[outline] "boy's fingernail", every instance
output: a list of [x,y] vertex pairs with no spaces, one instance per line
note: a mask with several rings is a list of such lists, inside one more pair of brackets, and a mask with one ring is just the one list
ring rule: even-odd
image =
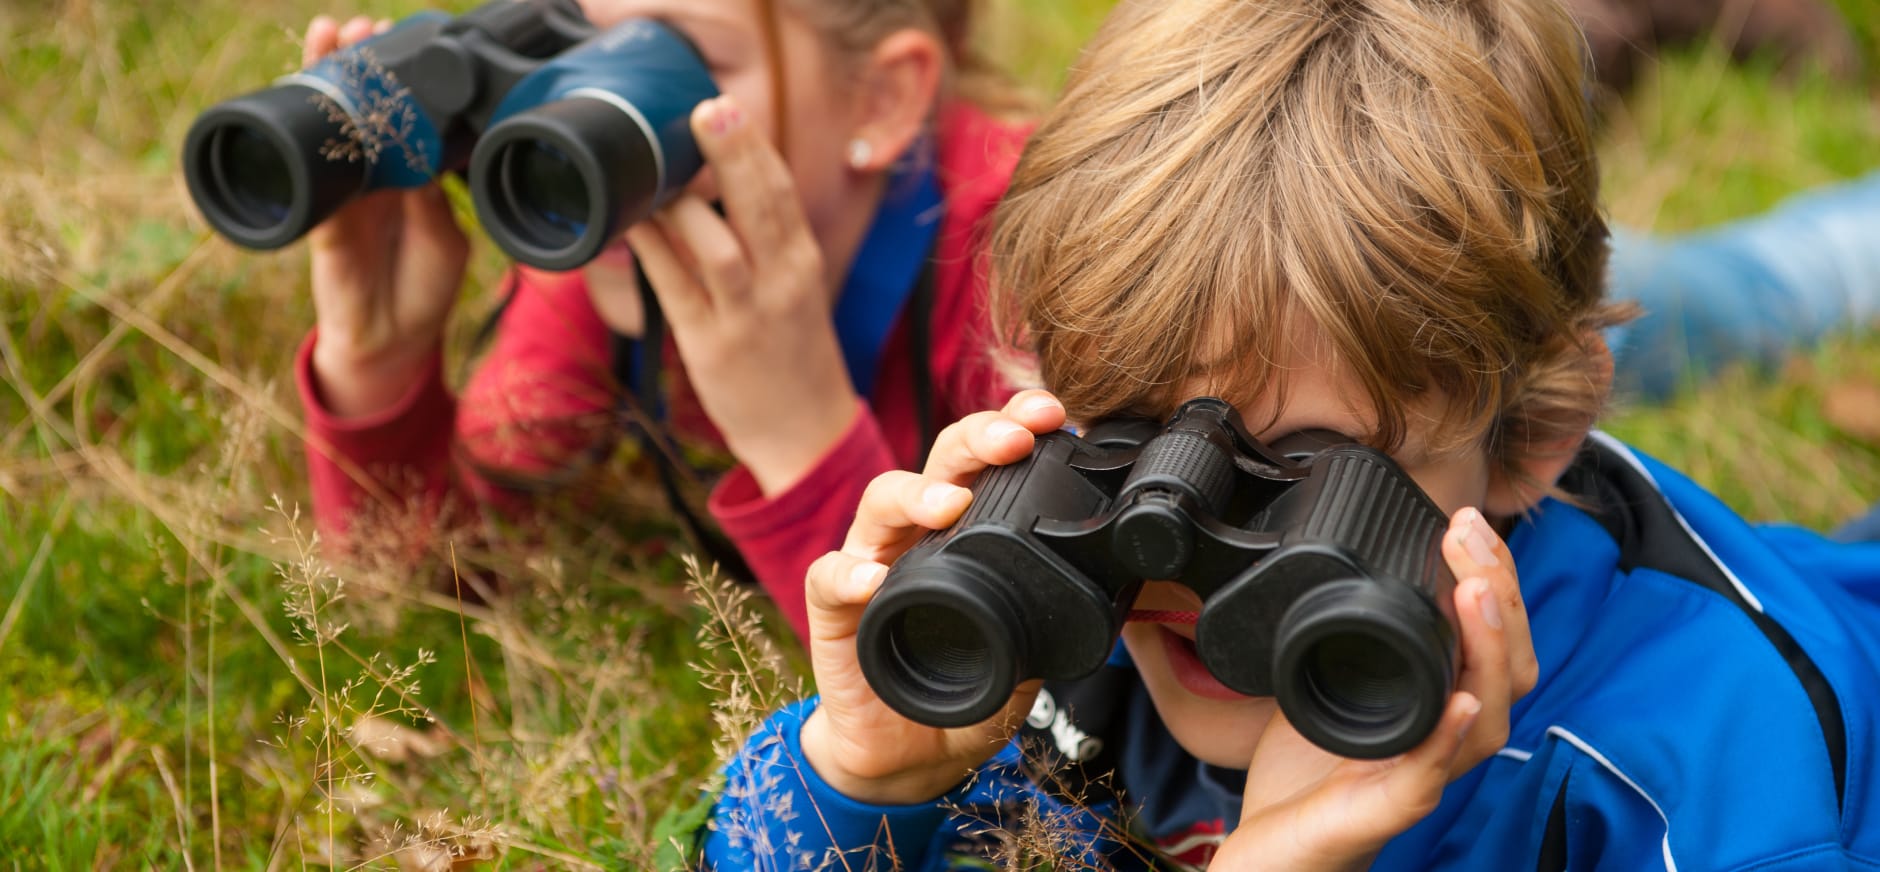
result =
[[925,488],[922,495],[923,502],[930,507],[941,508],[954,498],[954,494],[962,489],[958,487],[944,483],[934,483]]
[[721,96],[712,100],[708,106],[707,127],[714,135],[722,136],[737,128],[743,122],[743,114],[737,104],[727,96]]
[[1494,567],[1499,565],[1499,560],[1488,543],[1493,533],[1480,513],[1473,508],[1463,509],[1465,515],[1462,542],[1465,551],[1473,561],[1484,567]]
[[1023,410],[1028,413],[1038,413],[1062,408],[1061,403],[1052,396],[1039,396],[1029,400],[1023,405]]
[[863,562],[856,565],[851,571],[848,585],[847,598],[856,599],[872,588],[876,576],[880,569],[878,564]]
[[995,440],[1002,440],[1015,433],[1027,432],[1023,426],[1008,420],[999,420],[988,425],[986,432],[988,436]]
[[1485,623],[1492,629],[1501,630],[1503,626],[1503,621],[1498,599],[1489,584],[1485,580],[1477,579],[1471,582],[1475,587],[1475,594],[1479,604],[1479,609]]

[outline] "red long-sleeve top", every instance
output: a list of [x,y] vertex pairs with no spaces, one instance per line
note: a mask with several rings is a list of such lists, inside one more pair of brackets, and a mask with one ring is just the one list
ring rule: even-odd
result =
[[[348,542],[353,521],[379,501],[395,502],[385,514],[420,528],[434,523],[442,506],[472,512],[490,508],[510,514],[528,498],[493,482],[481,470],[498,469],[538,475],[563,469],[619,437],[614,410],[619,390],[611,374],[609,332],[592,305],[582,275],[520,269],[516,292],[484,362],[457,398],[443,382],[440,357],[399,401],[375,415],[343,419],[328,412],[312,370],[313,335],[301,346],[295,369],[308,429],[307,449],[315,522],[328,541]],[[880,473],[914,464],[922,442],[910,355],[909,312],[904,309],[884,341],[871,397],[842,437],[795,486],[766,498],[744,467],[735,467],[715,484],[706,507],[799,634],[805,635],[804,573],[815,558],[840,546],[866,484]],[[937,426],[1001,403],[1011,394],[989,359],[984,246],[990,212],[1009,181],[1029,128],[1002,123],[963,103],[942,113],[936,139],[936,176],[946,209],[936,239],[930,330],[931,419]],[[681,376],[674,376],[670,422],[680,437],[723,444]],[[393,531],[400,540],[422,540],[428,529]]]

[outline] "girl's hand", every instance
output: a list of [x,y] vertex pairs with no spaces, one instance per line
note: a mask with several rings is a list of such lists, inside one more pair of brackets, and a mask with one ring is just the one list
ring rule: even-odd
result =
[[716,180],[726,216],[721,218],[703,198],[687,193],[668,204],[654,218],[629,228],[625,237],[646,271],[703,409],[723,435],[731,452],[749,469],[763,493],[776,494],[802,478],[850,426],[860,406],[844,362],[831,317],[831,299],[822,251],[808,224],[790,170],[760,129],[755,129],[731,97],[723,96],[701,103],[691,117],[693,131]]
[[1064,423],[1064,408],[1048,392],[1028,391],[1016,395],[1001,411],[975,414],[945,428],[938,437],[924,473],[888,472],[869,485],[843,548],[819,559],[808,571],[807,588],[811,659],[821,703],[803,726],[802,745],[808,762],[825,781],[850,798],[884,805],[929,801],[945,793],[1008,742],[1034,702],[1039,682],[1023,683],[1000,715],[970,728],[939,729],[910,722],[881,701],[863,678],[857,657],[855,636],[864,610],[893,562],[930,529],[942,529],[955,522],[971,501],[967,485],[987,466],[1015,463],[1030,454],[1035,434],[1055,430]]
[[[309,232],[312,286],[318,329],[311,363],[330,411],[345,418],[384,410],[407,391],[437,352],[447,317],[465,274],[469,243],[455,221],[443,190],[434,184],[413,191],[377,191],[350,202]],[[391,25],[356,16],[342,25],[323,15],[309,23],[302,60],[308,66],[338,48],[351,45]]]
[[1258,742],[1249,771],[1241,821],[1209,868],[1226,872],[1245,869],[1341,870],[1366,868],[1385,843],[1435,810],[1445,785],[1501,749],[1508,737],[1510,705],[1536,685],[1538,668],[1511,554],[1474,508],[1457,511],[1443,542],[1444,555],[1456,577],[1455,610],[1462,639],[1462,662],[1457,689],[1437,727],[1421,745],[1392,759],[1365,761],[1337,757],[1308,742],[1278,713],[1273,717]]

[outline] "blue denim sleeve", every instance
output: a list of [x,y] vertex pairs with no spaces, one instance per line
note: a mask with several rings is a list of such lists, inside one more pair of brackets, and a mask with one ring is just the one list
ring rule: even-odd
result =
[[814,698],[785,707],[764,721],[725,769],[726,785],[712,812],[703,853],[706,868],[717,870],[897,870],[919,872],[985,868],[1004,843],[1030,825],[1051,830],[1053,847],[1087,864],[1118,851],[1120,830],[1112,820],[1113,806],[1069,807],[1043,792],[1025,775],[1017,742],[1009,745],[955,790],[931,803],[883,807],[850,799],[829,786],[803,758],[799,731],[818,701]]
[[1768,366],[1835,333],[1862,329],[1880,314],[1880,175],[1879,171],[1864,178],[1804,193],[1763,214],[1685,235],[1648,236],[1621,230],[1614,233],[1610,270],[1611,298],[1638,302],[1645,313],[1638,321],[1609,331],[1619,385],[1650,399],[1662,399],[1694,377],[1736,362]]
[[1834,532],[1834,538],[1839,541],[1850,543],[1880,543],[1880,504],[1876,504],[1865,514],[1848,522]]

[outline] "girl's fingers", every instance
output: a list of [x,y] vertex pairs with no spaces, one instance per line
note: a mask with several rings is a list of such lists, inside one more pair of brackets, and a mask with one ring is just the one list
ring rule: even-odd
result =
[[349,19],[342,25],[330,16],[320,15],[310,21],[303,42],[303,67],[310,66],[336,49],[354,44],[370,36],[390,30],[394,23],[391,19],[374,20],[365,16],[356,16]]
[[706,321],[712,314],[709,293],[695,281],[682,256],[658,222],[646,221],[630,226],[624,235],[628,245],[644,270],[659,302],[661,310],[667,321],[681,330]]
[[339,42],[340,48],[350,46],[371,36],[375,25],[374,20],[366,16],[354,16],[339,28]]
[[430,185],[403,193],[401,207],[404,220],[398,224],[402,228],[401,255],[397,263],[399,287],[430,287],[445,298],[454,298],[465,270],[469,248],[468,240],[456,223],[446,194],[437,184]]
[[871,480],[863,495],[843,549],[851,555],[886,562],[898,556],[919,534],[932,529],[943,529],[955,522],[971,501],[971,491],[946,481],[905,471],[890,471]]
[[613,332],[636,339],[644,336],[646,327],[646,314],[639,293],[633,258],[623,249],[610,249],[586,265],[582,270],[588,287],[590,300],[601,319]]
[[1499,619],[1509,656],[1509,671],[1512,678],[1514,696],[1518,698],[1533,688],[1538,679],[1538,663],[1534,653],[1528,618],[1512,556],[1501,539],[1477,509],[1464,507],[1454,515],[1442,544],[1443,554],[1458,581],[1472,577],[1484,579],[1494,593],[1496,602],[1491,617]]
[[761,130],[754,126],[735,99],[727,95],[703,102],[694,111],[690,120],[703,155],[714,171],[727,218],[752,253],[771,267],[771,260],[809,254],[815,249],[789,168]]
[[336,48],[338,44],[338,23],[329,16],[322,15],[315,17],[309,24],[303,41],[303,67],[310,66]]
[[712,296],[710,304],[714,311],[731,311],[731,307],[750,305],[753,281],[752,257],[731,227],[703,200],[687,193],[679,197],[658,213],[654,219],[677,246],[682,246],[704,287]]

